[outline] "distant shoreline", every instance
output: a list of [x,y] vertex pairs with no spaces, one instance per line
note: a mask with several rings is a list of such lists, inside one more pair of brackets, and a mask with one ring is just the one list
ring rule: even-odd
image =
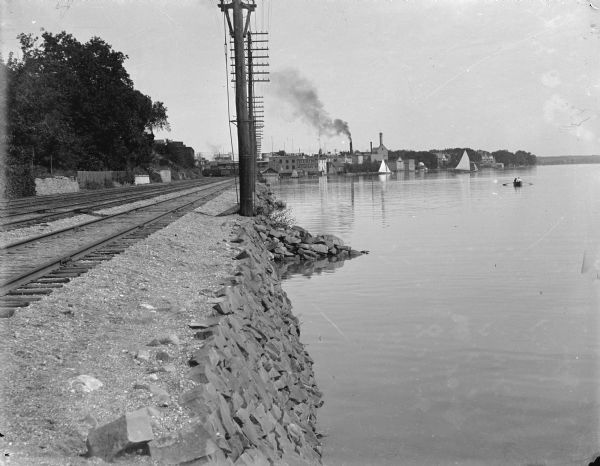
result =
[[563,156],[537,156],[537,165],[547,165],[570,164],[589,164],[600,163],[600,155],[579,156],[575,155],[567,155]]

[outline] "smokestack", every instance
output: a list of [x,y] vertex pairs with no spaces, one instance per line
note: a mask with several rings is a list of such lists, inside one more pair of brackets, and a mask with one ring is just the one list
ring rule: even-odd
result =
[[351,137],[349,140],[350,148],[350,155],[354,154],[353,153],[353,145]]
[[382,133],[381,131],[379,134],[380,143],[380,147],[383,146]]
[[372,141],[370,141],[370,153],[373,153],[373,148]]

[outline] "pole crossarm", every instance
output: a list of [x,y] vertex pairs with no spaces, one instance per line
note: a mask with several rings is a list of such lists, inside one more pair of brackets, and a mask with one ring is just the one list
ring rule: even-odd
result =
[[[231,22],[229,14],[229,10],[235,8],[237,0],[235,0],[228,4],[224,3],[224,0],[220,0],[219,9],[225,13],[231,36],[234,36],[235,29]],[[248,11],[246,18],[243,32],[242,37],[245,37],[248,31],[250,20],[250,13],[254,11],[256,7],[254,0],[252,0],[252,3],[244,3],[243,1],[239,0],[239,7]]]

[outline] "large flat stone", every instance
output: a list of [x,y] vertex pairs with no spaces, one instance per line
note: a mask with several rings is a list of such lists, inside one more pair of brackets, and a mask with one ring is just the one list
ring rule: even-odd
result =
[[199,383],[203,383],[203,384],[208,382],[208,378],[207,378],[204,370],[206,366],[202,366],[198,365],[189,369],[187,373],[187,377],[195,382]]
[[91,431],[88,435],[87,442],[87,456],[92,456],[99,457],[107,461],[112,461],[117,455],[125,450],[142,446],[150,442],[154,438],[151,426],[151,421],[147,411],[144,407],[143,409],[128,413],[114,421],[99,427]]
[[327,245],[323,244],[319,244],[315,243],[310,245],[310,249],[315,252],[321,254],[328,254],[329,248]]
[[340,238],[334,235],[328,234],[324,234],[319,236],[323,239],[330,242],[331,242],[336,246],[343,246],[344,244],[343,240]]
[[218,317],[208,317],[204,319],[197,319],[189,323],[188,326],[192,329],[206,329],[215,326],[219,324],[220,318]]

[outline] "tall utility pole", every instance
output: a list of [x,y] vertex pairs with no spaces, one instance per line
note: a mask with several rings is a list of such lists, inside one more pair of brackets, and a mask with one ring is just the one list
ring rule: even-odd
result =
[[[240,190],[240,216],[254,216],[254,194],[255,190],[254,169],[255,162],[250,137],[250,121],[248,109],[248,102],[244,38],[247,34],[251,13],[255,8],[255,3],[245,3],[240,0],[232,0],[227,5],[221,0],[219,7],[226,17],[230,32],[234,39],[236,100],[239,164]],[[245,24],[244,22],[243,9],[247,10]],[[233,25],[229,13],[230,9],[232,10]]]

